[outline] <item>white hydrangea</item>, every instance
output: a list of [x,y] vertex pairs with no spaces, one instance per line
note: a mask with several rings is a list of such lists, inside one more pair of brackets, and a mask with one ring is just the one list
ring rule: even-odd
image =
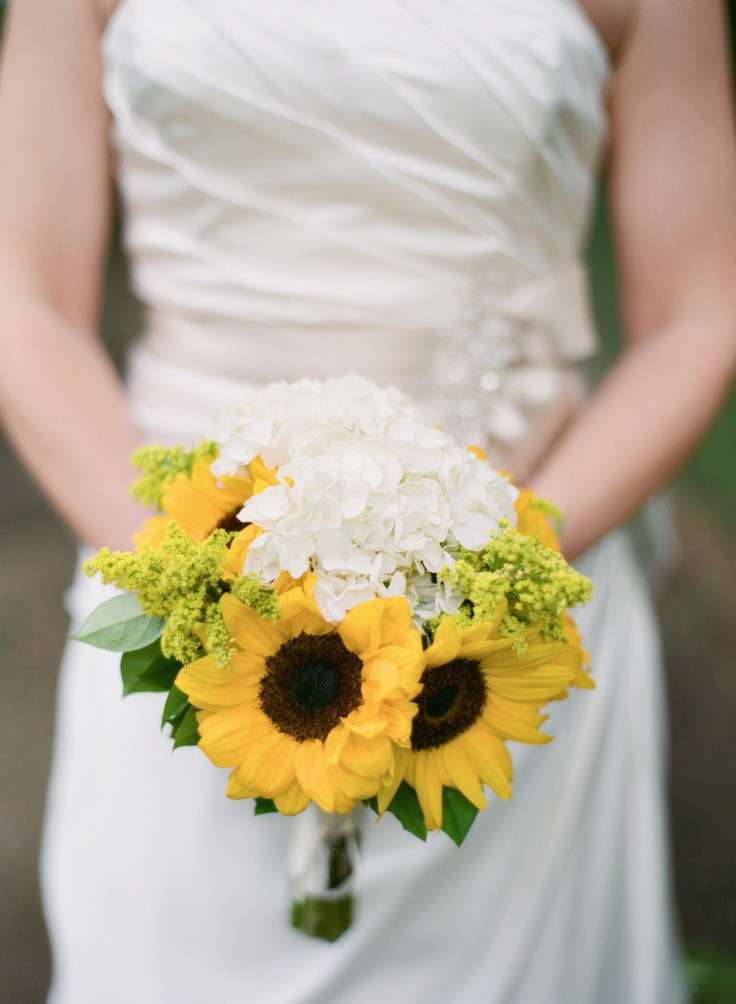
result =
[[432,582],[432,574],[451,562],[458,545],[475,551],[482,548],[502,517],[514,523],[516,490],[505,477],[447,435],[421,421],[408,399],[392,388],[381,389],[366,380],[353,375],[322,382],[304,380],[294,384],[280,383],[251,391],[240,405],[219,418],[212,435],[221,450],[211,469],[217,476],[242,472],[258,453],[268,467],[278,467],[278,483],[247,500],[239,517],[265,530],[249,547],[243,571],[259,573],[269,586],[284,569],[296,578],[311,568],[317,578],[314,597],[325,619],[336,624],[353,605],[378,596],[407,595],[418,620],[457,609],[458,599],[446,586]]

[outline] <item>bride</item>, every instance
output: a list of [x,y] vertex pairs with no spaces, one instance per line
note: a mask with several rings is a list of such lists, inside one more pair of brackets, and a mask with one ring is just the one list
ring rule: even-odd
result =
[[[120,700],[114,660],[71,642],[64,660],[42,870],[54,965],[51,999],[57,1002],[203,1001],[374,1001],[381,992],[406,1001],[670,1003],[683,998],[668,881],[658,647],[645,590],[622,522],[678,467],[707,427],[727,390],[736,364],[736,172],[722,5],[684,0],[292,0],[121,0],[113,11],[103,0],[14,0],[8,18],[0,95],[0,397],[7,427],[25,461],[83,543],[126,548],[142,517],[128,497],[130,454],[142,440],[174,441],[206,435],[210,417],[242,384],[355,371],[410,392],[433,420],[476,442],[563,509],[565,553],[595,581],[596,599],[578,620],[599,686],[552,709],[550,748],[515,750],[515,797],[482,813],[459,851],[440,833],[423,845],[388,819],[365,830],[363,908],[352,930],[332,946],[306,939],[285,923],[285,859],[301,818],[253,817],[247,804],[223,799],[221,778],[195,748],[171,752],[156,727],[161,708],[154,694]],[[585,400],[574,364],[594,349],[579,259],[597,168],[606,165],[622,282],[626,349],[599,389]],[[95,334],[115,178],[119,182],[135,286],[148,308],[148,322],[122,387]],[[98,584],[81,579],[69,595],[75,625],[100,600]]]

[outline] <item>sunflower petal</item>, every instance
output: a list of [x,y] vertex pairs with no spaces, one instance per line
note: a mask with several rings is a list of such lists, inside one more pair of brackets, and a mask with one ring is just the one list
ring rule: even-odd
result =
[[479,809],[485,809],[487,805],[477,771],[465,755],[461,738],[440,748],[445,770],[449,778],[451,786],[459,790],[475,806]]
[[442,828],[442,795],[443,783],[439,770],[439,760],[434,751],[426,752],[422,751],[414,756],[411,764],[413,776],[411,783],[415,790],[423,811],[425,824],[429,830]]
[[357,734],[350,734],[343,747],[339,760],[342,766],[362,777],[373,778],[381,778],[391,766],[393,756],[391,743],[384,735],[369,739]]
[[313,599],[300,588],[294,588],[286,591],[279,596],[281,610],[279,622],[282,631],[287,632],[289,637],[294,637],[302,632],[310,634],[320,634],[334,629],[325,622]]
[[503,697],[514,700],[536,702],[543,705],[568,686],[571,679],[571,673],[568,667],[552,663],[534,666],[530,668],[520,666],[517,674],[496,675],[495,667],[493,673],[486,674],[486,684],[489,690]]
[[382,783],[377,793],[377,803],[379,816],[385,812],[405,777],[407,759],[410,755],[408,751],[400,748],[394,748],[393,769],[382,779]]
[[193,704],[199,708],[209,710],[216,710],[223,706],[231,706],[249,703],[258,697],[259,680],[251,673],[240,673],[218,667],[211,657],[207,656],[183,667],[177,675],[175,683],[190,699]]
[[501,741],[486,729],[474,728],[467,731],[463,736],[463,747],[468,758],[478,772],[480,778],[486,784],[500,797],[506,799],[511,798],[511,770],[510,759],[506,750]]
[[536,703],[528,703],[505,699],[496,694],[490,694],[482,715],[482,721],[504,739],[508,739],[529,744],[545,744],[551,741],[551,736],[541,733],[539,729],[549,716],[539,713]]
[[[339,782],[339,788],[345,798],[350,799],[350,809],[358,802],[372,797],[376,795],[380,785],[380,778],[361,775],[347,769],[341,764],[336,772]],[[345,811],[340,808],[335,811]]]
[[446,617],[439,623],[433,642],[424,653],[426,667],[432,667],[442,665],[457,658],[461,648],[461,634],[455,622]]
[[236,708],[222,708],[217,711],[198,715],[198,721],[200,736],[199,746],[216,766],[231,767],[245,762],[252,755],[252,750],[271,733],[266,719],[257,712],[246,714],[241,706]]
[[309,803],[309,799],[297,781],[294,781],[282,794],[274,796],[273,800],[276,807],[279,812],[286,815],[295,815],[303,811]]
[[233,799],[255,798],[259,793],[241,780],[238,767],[230,772],[226,793],[227,797]]
[[219,482],[210,471],[212,456],[197,461],[190,476],[180,472],[166,488],[163,495],[163,508],[185,531],[197,540],[203,540],[224,520],[235,515],[252,492],[252,482],[242,477],[225,477]]
[[295,771],[294,764],[296,745],[294,741],[280,733],[268,732],[256,741],[251,743],[242,759],[239,775],[243,783],[251,785],[262,796],[272,798],[286,790],[295,781]]
[[325,762],[324,744],[318,740],[312,740],[298,744],[295,755],[295,765],[296,777],[306,794],[324,810],[328,812],[335,811],[336,787],[334,776],[334,769]]
[[241,648],[264,659],[276,652],[280,646],[288,636],[280,621],[276,622],[264,619],[254,610],[227,593],[222,597],[221,606],[224,621],[232,637]]

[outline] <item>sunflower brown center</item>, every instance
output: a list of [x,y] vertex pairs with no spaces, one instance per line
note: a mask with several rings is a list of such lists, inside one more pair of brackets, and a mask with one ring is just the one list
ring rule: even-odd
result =
[[423,689],[415,700],[419,709],[413,720],[411,738],[411,748],[417,751],[440,747],[469,729],[481,714],[486,700],[486,688],[478,663],[472,660],[460,658],[440,666],[425,668],[421,678]]
[[224,514],[218,521],[214,529],[222,529],[228,532],[238,532],[243,529],[247,524],[242,521],[238,518],[238,514],[243,506],[239,506],[229,512]]
[[323,741],[340,720],[360,705],[362,698],[361,681],[362,661],[346,648],[338,634],[333,633],[317,636],[303,633],[286,642],[273,654],[265,660],[266,670],[261,683],[260,696],[262,709],[279,731],[291,736],[300,742],[316,739]]

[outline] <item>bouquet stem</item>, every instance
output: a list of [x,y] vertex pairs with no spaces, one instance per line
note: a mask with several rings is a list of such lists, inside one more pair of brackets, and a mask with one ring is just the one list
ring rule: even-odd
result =
[[350,927],[354,917],[360,874],[360,826],[361,806],[349,814],[326,813],[312,805],[298,819],[292,845],[291,883],[292,887],[291,924],[309,936],[332,942],[336,940]]

